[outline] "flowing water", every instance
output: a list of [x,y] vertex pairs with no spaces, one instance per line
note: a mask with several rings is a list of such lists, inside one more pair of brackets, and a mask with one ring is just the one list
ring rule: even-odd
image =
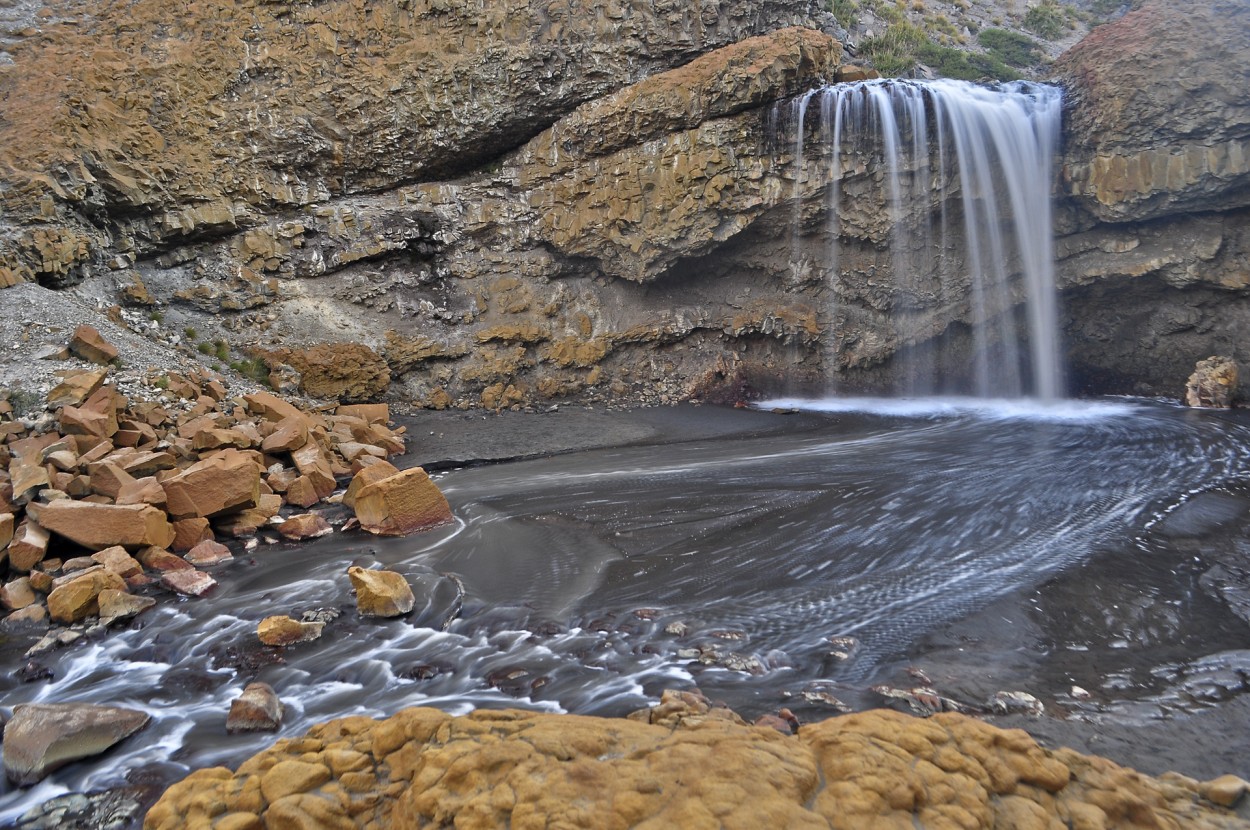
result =
[[[915,343],[931,336],[923,322],[926,303],[965,304],[974,342],[969,390],[980,396],[1060,398],[1064,385],[1058,338],[1051,197],[1063,99],[1058,87],[1022,82],[992,88],[951,80],[926,81],[878,80],[827,86],[791,99],[786,119],[774,115],[774,124],[792,124],[796,204],[804,183],[817,178],[828,188],[827,231],[829,250],[819,252],[837,295],[841,281],[839,249],[845,229],[841,218],[844,176],[869,171],[881,178],[882,209],[888,218],[895,335],[901,343]],[[923,351],[907,351],[897,391],[910,395],[934,394],[934,372]],[[915,287],[916,276],[933,273],[959,285],[942,287],[939,297],[925,299]],[[802,210],[796,206],[791,257],[809,255],[799,240]],[[818,132],[813,143],[806,128],[812,108],[820,111]],[[1019,303],[1025,309],[1023,330],[1011,310]],[[948,205],[958,203],[958,223],[950,218]]]
[[[84,640],[39,659],[52,678],[25,683],[16,674],[26,642],[7,643],[0,681],[6,706],[25,701],[89,701],[141,708],[154,722],[102,759],[68,766],[33,789],[0,794],[0,822],[63,790],[85,791],[137,780],[168,782],[193,767],[236,763],[267,745],[273,737],[225,734],[229,703],[251,679],[271,683],[288,708],[282,735],[298,734],[317,722],[352,713],[382,716],[415,704],[457,711],[503,706],[617,715],[651,703],[664,688],[697,686],[750,716],[788,704],[806,719],[830,713],[804,704],[803,692],[824,691],[857,708],[882,704],[869,690],[922,640],[954,619],[1100,557],[1119,556],[1131,571],[1154,527],[1196,496],[1244,478],[1250,465],[1250,426],[1245,416],[1199,412],[1140,401],[1054,403],[931,401],[778,401],[816,414],[740,413],[773,424],[769,432],[600,449],[443,472],[437,476],[458,517],[456,525],[398,540],[344,532],[304,545],[271,544],[212,570],[220,584],[208,598],[179,601],[169,596],[127,628]],[[397,620],[359,620],[344,571],[351,563],[381,565],[405,573],[421,598],[413,615]],[[265,615],[340,610],[320,640],[281,650],[258,645],[255,626]],[[1213,649],[1230,621],[1197,620]],[[692,407],[680,416],[693,422],[740,414]],[[1098,618],[1098,597],[1090,597],[1088,616]],[[835,646],[830,638],[854,637],[854,644]]]

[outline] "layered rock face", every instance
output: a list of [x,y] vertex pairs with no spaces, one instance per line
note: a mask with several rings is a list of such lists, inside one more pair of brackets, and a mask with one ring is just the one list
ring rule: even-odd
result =
[[1216,805],[1221,788],[1171,774],[1155,779],[1070,750],[1044,751],[1022,730],[1003,731],[968,717],[943,713],[925,721],[888,711],[860,713],[801,727],[797,736],[743,723],[729,712],[669,700],[643,718],[661,723],[510,711],[478,711],[460,718],[429,708],[407,709],[382,722],[354,716],[319,726],[302,738],[286,739],[242,764],[235,774],[224,768],[201,769],[170,789],[146,816],[145,828],[325,827],[366,828],[452,826],[467,828],[536,827],[828,828],[905,827],[947,828],[1146,827],[1228,828],[1245,826],[1237,815]]
[[1068,91],[1070,102],[1063,184],[1069,197],[1057,252],[1068,323],[1066,335],[1077,375],[1089,389],[1179,395],[1196,361],[1223,353],[1243,364],[1250,358],[1243,335],[1250,323],[1250,98],[1250,7],[1236,0],[1208,0],[1185,6],[1150,1],[1113,23],[1097,29],[1056,62],[1056,74]]

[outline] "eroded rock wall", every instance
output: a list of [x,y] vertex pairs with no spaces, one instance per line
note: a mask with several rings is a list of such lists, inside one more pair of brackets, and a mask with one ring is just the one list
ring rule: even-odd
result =
[[1250,96],[1250,7],[1238,0],[1214,0],[1182,5],[1150,0],[1117,21],[1097,29],[1056,62],[1056,75],[1068,90],[1065,160],[1058,257],[1066,320],[1065,334],[1076,387],[1088,391],[1179,395],[1195,362],[1214,354],[1229,354],[1244,365],[1250,360],[1250,343],[1245,338],[1250,311]]

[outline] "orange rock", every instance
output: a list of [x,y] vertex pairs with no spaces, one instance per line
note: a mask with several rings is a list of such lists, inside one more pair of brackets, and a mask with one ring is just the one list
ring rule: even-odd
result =
[[336,414],[343,415],[348,415],[361,418],[370,423],[386,424],[390,421],[389,405],[384,403],[375,403],[373,404],[363,404],[341,405],[336,409]]
[[115,498],[116,504],[149,504],[163,508],[168,500],[164,489],[155,477],[148,476],[140,479],[134,479],[130,482],[122,485]]
[[31,586],[29,577],[21,577],[9,582],[0,588],[0,605],[9,611],[18,610],[29,606],[35,603],[37,598]]
[[9,473],[11,480],[11,493],[9,497],[14,504],[24,504],[37,497],[37,493],[51,484],[47,468],[42,464],[35,461],[33,456],[21,455],[15,455],[10,462]]
[[182,570],[193,569],[192,565],[181,557],[159,547],[146,547],[136,553],[136,558],[145,568],[158,571]]
[[108,588],[101,591],[97,598],[99,613],[102,622],[110,622],[114,620],[132,617],[154,606],[157,602],[150,597],[136,596],[120,590]]
[[102,565],[122,577],[127,578],[143,573],[143,569],[141,564],[126,552],[124,548],[119,546],[114,546],[92,554],[91,560]]
[[321,500],[311,479],[306,476],[298,476],[288,486],[285,493],[285,499],[288,504],[305,508],[311,507]]
[[328,460],[321,448],[314,440],[309,440],[300,448],[292,452],[291,457],[296,467],[302,475],[309,479],[319,498],[325,498],[333,493],[337,484]]
[[88,474],[90,478],[92,491],[116,500],[122,489],[128,485],[135,485],[136,479],[116,464],[110,461],[103,461],[88,466]]
[[268,392],[258,392],[243,396],[249,411],[271,421],[279,422],[289,418],[306,418],[307,416],[292,404]]
[[343,496],[342,504],[353,508],[358,493],[366,486],[398,474],[400,471],[393,465],[383,460],[379,460],[364,467],[354,476]]
[[167,508],[172,518],[214,517],[256,506],[260,496],[260,467],[251,457],[236,450],[225,450],[193,465],[179,474],[162,482],[167,496]]
[[54,409],[66,405],[79,406],[101,387],[110,370],[106,369],[80,371],[67,374],[60,383],[49,392],[46,399],[49,407]]
[[324,518],[314,513],[305,513],[291,516],[277,528],[279,533],[286,539],[297,541],[319,537],[333,533],[333,529]]
[[309,422],[308,417],[301,415],[289,417],[279,422],[275,430],[263,440],[261,447],[264,453],[292,452],[308,444]]
[[118,357],[118,350],[112,344],[108,343],[94,327],[85,324],[77,327],[68,345],[71,352],[88,361],[101,364],[106,364]]
[[50,539],[48,531],[29,518],[19,524],[9,544],[8,551],[9,564],[12,569],[22,572],[29,571],[45,557]]
[[447,500],[421,467],[416,467],[365,486],[355,495],[354,508],[362,528],[377,535],[400,536],[434,527],[454,521]]
[[201,517],[193,517],[172,522],[175,533],[174,539],[170,546],[173,551],[188,551],[200,543],[214,538],[212,530],[208,519]]
[[110,589],[125,591],[126,583],[121,576],[104,568],[83,573],[54,588],[48,597],[48,608],[51,618],[55,621],[65,623],[74,623],[99,613],[98,596],[103,590]]
[[257,634],[260,641],[266,645],[275,646],[285,646],[314,640],[320,637],[324,626],[324,622],[307,622],[296,620],[288,616],[271,616],[262,620],[258,625]]
[[48,530],[93,550],[100,550],[117,545],[132,548],[152,546],[163,548],[168,546],[174,538],[174,532],[163,511],[148,505],[112,505],[94,504],[84,501],[58,500],[40,509],[40,523]]
[[409,613],[415,606],[415,597],[406,579],[400,574],[392,571],[376,570],[367,570],[353,565],[347,572],[357,595],[357,610],[363,616],[394,617]]
[[196,567],[216,564],[233,559],[233,555],[225,545],[211,540],[205,540],[196,545],[185,554],[185,561]]
[[283,707],[271,686],[262,682],[254,682],[248,684],[239,697],[233,701],[227,718],[227,732],[275,731],[280,727],[283,714]]
[[2,551],[10,542],[14,535],[15,523],[15,517],[13,513],[6,512],[0,514],[0,551]]

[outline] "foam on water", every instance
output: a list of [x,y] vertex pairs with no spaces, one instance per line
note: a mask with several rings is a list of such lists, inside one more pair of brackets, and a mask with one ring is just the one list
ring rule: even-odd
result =
[[891,398],[877,397],[776,398],[757,402],[754,407],[761,410],[786,409],[826,413],[859,413],[882,416],[910,418],[943,418],[955,416],[967,416],[988,419],[1015,419],[1036,421],[1077,422],[1130,416],[1141,409],[1140,405],[1128,400],[1094,400],[1018,398],[980,398],[951,396],[947,397]]

